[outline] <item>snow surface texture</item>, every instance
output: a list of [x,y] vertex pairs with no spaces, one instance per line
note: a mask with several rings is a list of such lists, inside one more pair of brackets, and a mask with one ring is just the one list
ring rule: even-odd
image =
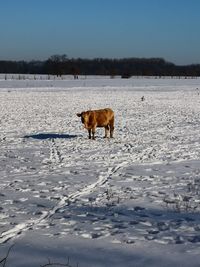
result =
[[[200,98],[198,86],[200,80],[168,79],[94,79],[80,81],[64,80],[63,87],[58,87],[58,81],[51,81],[51,88],[47,87],[46,81],[40,81],[38,86],[20,88],[17,83],[21,84],[21,80],[0,81],[0,143],[1,147],[0,158],[0,259],[4,257],[9,247],[14,244],[8,260],[9,267],[39,266],[48,262],[48,258],[64,264],[69,256],[72,266],[88,267],[109,266],[199,266],[200,256],[200,137],[199,133],[200,121]],[[76,114],[84,110],[102,108],[111,107],[115,112],[116,118],[114,139],[103,139],[103,129],[97,129],[97,137],[95,141],[87,139],[87,133]],[[141,101],[143,95],[145,100]]]

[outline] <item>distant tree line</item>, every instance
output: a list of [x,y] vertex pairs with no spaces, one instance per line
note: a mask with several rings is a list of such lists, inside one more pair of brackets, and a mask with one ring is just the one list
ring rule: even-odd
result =
[[69,58],[65,55],[55,55],[44,61],[32,61],[28,62],[24,61],[6,61],[0,60],[0,73],[6,73],[33,74],[40,74],[63,75],[71,74],[75,76],[82,75],[107,75],[114,76],[119,75],[125,78],[132,76],[190,76],[195,77],[200,76],[200,64],[196,64],[181,66],[176,65],[161,58],[134,58],[112,59],[99,58],[93,59]]

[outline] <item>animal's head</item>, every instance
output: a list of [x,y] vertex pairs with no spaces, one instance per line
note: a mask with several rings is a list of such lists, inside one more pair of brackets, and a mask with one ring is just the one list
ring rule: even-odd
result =
[[83,112],[75,114],[79,117],[81,117],[81,121],[85,126],[86,128],[87,126],[89,121],[90,111],[85,111]]

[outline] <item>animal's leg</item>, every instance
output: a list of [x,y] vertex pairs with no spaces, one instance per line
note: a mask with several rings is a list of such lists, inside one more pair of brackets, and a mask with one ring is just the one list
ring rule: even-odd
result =
[[113,117],[110,122],[110,138],[113,138],[114,126],[114,117]]
[[89,135],[89,139],[91,139],[91,129],[88,130]]
[[108,136],[109,129],[109,125],[105,126],[105,134],[104,138],[107,138]]
[[92,139],[95,140],[95,133],[96,127],[92,128]]

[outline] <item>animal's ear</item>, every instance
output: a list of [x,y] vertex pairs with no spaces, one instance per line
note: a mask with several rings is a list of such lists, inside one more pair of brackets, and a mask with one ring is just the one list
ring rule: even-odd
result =
[[81,117],[81,113],[79,113],[75,114],[79,117]]

